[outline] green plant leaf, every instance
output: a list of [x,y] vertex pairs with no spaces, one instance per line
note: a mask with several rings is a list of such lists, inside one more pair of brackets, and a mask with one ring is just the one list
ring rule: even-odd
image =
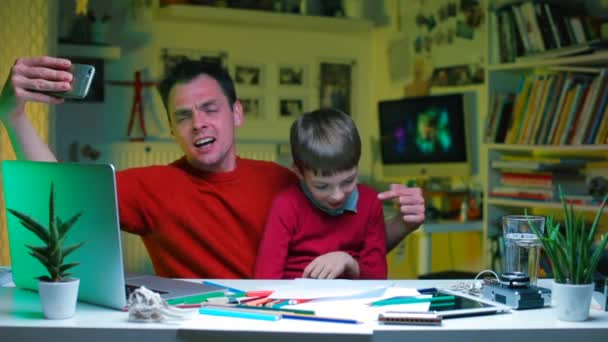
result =
[[49,234],[47,230],[39,223],[35,220],[29,216],[18,211],[11,209],[7,208],[7,212],[8,211],[19,219],[21,224],[27,229],[34,233],[43,242],[48,244],[49,240]]
[[79,262],[72,262],[74,263],[69,263],[61,265],[60,270],[61,274],[65,277],[66,276],[65,271],[66,271],[80,264]]
[[65,258],[74,251],[79,248],[86,243],[84,241],[82,242],[65,247],[62,252],[63,258]]
[[60,239],[62,239],[65,235],[76,222],[84,213],[85,212],[81,211],[73,216],[68,221],[60,223],[59,218],[58,221],[58,234]]

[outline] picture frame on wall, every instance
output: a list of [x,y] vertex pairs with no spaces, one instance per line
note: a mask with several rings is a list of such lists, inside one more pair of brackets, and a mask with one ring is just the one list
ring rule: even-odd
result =
[[264,86],[264,81],[266,77],[265,72],[265,67],[260,63],[243,61],[243,62],[238,61],[238,62],[233,63],[232,72],[232,76],[234,80],[235,84],[242,86],[260,87]]
[[165,77],[169,70],[175,66],[179,62],[186,60],[202,61],[202,62],[227,68],[227,59],[228,55],[226,52],[216,51],[209,51],[193,49],[171,48],[161,48],[161,57],[163,68],[162,73]]
[[278,84],[281,86],[289,86],[302,87],[307,85],[308,72],[305,65],[293,64],[280,64],[278,67]]
[[319,94],[319,101],[320,107],[329,107],[338,109],[350,115],[351,114],[352,80],[353,62],[328,62],[320,62],[319,67],[319,77],[320,81]]
[[296,118],[304,112],[306,104],[304,99],[300,97],[285,97],[279,99],[279,116],[282,118]]
[[264,99],[260,96],[255,96],[243,95],[239,99],[243,108],[243,112],[246,119],[250,119],[259,120],[264,119],[265,115],[264,114]]

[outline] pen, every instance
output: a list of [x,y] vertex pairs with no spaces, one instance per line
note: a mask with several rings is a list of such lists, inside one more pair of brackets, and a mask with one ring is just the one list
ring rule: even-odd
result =
[[225,297],[225,293],[222,289],[221,291],[216,291],[198,295],[190,296],[168,299],[167,302],[169,305],[186,304],[194,304],[203,302],[210,298]]
[[432,303],[437,302],[447,302],[456,300],[454,296],[440,296],[438,297],[419,298],[415,297],[399,297],[391,298],[370,303],[370,306],[384,306],[389,305],[404,304],[423,303],[428,302]]
[[417,291],[421,294],[426,294],[433,293],[437,292],[437,289],[433,287],[429,288],[425,288],[417,289]]
[[248,309],[263,310],[279,312],[284,312],[300,314],[307,315],[314,315],[315,311],[310,310],[292,309],[287,309],[271,307],[259,306],[255,306],[245,305],[239,304],[241,305],[235,305],[235,307],[239,308]]
[[236,309],[240,311],[243,310],[268,312],[283,313],[287,313],[307,315],[313,315],[316,313],[311,310],[289,309],[276,308],[260,306],[255,306],[239,304],[235,305],[225,304],[202,304],[206,307],[211,307],[232,309]]
[[226,286],[221,284],[206,280],[205,279],[202,283],[202,284],[211,286],[215,286],[224,288],[236,294],[239,293],[245,293],[246,291],[241,290]]
[[604,311],[608,311],[608,279],[605,279],[604,282]]
[[351,319],[328,317],[310,315],[288,314],[282,314],[282,318],[287,319],[292,319],[303,320],[314,321],[325,322],[338,323],[355,324],[359,324],[363,322]]
[[202,314],[227,317],[242,318],[261,320],[274,321],[281,319],[281,314],[271,313],[266,313],[250,311],[237,310],[233,310],[229,308],[220,308],[204,306],[199,309],[199,313]]

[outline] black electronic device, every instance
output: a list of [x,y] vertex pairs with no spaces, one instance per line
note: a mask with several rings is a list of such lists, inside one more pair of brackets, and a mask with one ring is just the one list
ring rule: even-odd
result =
[[530,284],[530,280],[527,274],[519,272],[513,272],[511,273],[505,273],[501,274],[498,281],[494,282],[485,282],[482,289],[482,293],[484,297],[490,300],[504,304],[516,310],[540,308],[551,305],[551,291],[546,288],[536,286]]
[[80,64],[74,63],[71,67],[70,72],[72,73],[73,77],[71,84],[71,90],[67,91],[59,92],[44,92],[56,97],[59,97],[69,99],[84,99],[88,95],[95,73],[95,67],[92,65],[84,64]]
[[470,176],[470,165],[467,140],[467,119],[473,115],[463,94],[446,94],[429,96],[409,97],[396,100],[381,101],[378,105],[380,129],[380,149],[382,160],[383,175],[387,177],[422,176],[436,177],[455,176]]

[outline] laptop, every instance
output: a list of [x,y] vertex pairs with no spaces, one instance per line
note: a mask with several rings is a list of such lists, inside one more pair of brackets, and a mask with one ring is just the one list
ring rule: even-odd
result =
[[[50,185],[54,183],[56,215],[61,219],[66,220],[82,210],[83,214],[67,234],[67,245],[84,241],[86,243],[67,257],[67,262],[81,262],[78,266],[71,269],[72,276],[80,279],[78,299],[81,301],[122,310],[126,304],[128,289],[133,289],[143,285],[160,294],[165,300],[227,290],[223,287],[140,274],[125,274],[123,266],[115,175],[115,170],[112,164],[56,163],[24,161],[2,161],[2,177],[5,203],[6,207],[27,214],[48,228]],[[17,287],[37,291],[37,277],[48,274],[46,270],[29,252],[25,245],[39,246],[43,243],[31,232],[23,227],[17,218],[6,212],[13,281]]]

